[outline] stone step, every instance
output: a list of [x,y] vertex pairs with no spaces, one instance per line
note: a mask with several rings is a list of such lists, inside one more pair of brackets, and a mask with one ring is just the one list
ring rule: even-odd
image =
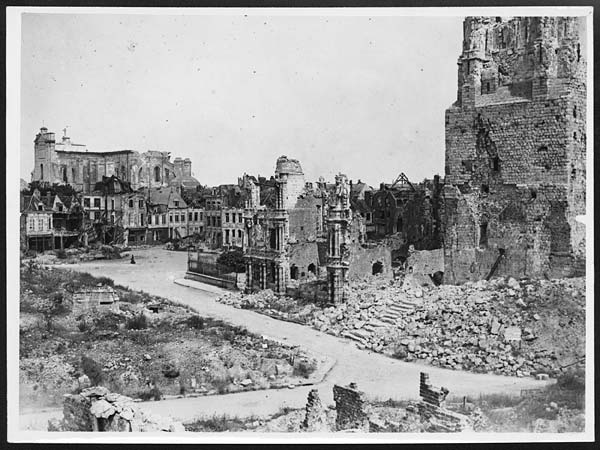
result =
[[397,314],[403,316],[407,313],[412,313],[415,309],[411,307],[395,306],[397,307],[391,308],[391,307],[385,312],[388,313]]
[[380,319],[381,321],[387,323],[385,324],[394,325],[394,327],[397,323],[396,322],[396,318],[380,317]]
[[362,329],[366,330],[370,332],[374,332],[378,330],[383,327],[386,327],[388,324],[383,323],[379,325],[373,324],[366,324]]
[[368,338],[370,337],[370,333],[368,331],[364,331],[359,329],[360,330],[349,330],[341,334],[345,337],[358,342],[364,345],[368,343]]
[[401,316],[396,314],[385,314],[379,317],[379,319],[383,321],[387,321],[391,320],[395,322],[397,319],[401,318]]
[[416,305],[412,303],[398,302],[387,306],[389,307],[387,308],[408,308],[413,309],[417,306]]

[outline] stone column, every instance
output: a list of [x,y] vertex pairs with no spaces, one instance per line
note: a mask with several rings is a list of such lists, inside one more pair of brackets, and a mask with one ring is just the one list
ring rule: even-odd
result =
[[260,286],[263,290],[267,288],[267,269],[266,262],[262,261],[260,267],[261,271],[260,276]]
[[252,292],[253,275],[252,270],[253,272],[253,268],[251,259],[246,260],[246,292],[248,293]]

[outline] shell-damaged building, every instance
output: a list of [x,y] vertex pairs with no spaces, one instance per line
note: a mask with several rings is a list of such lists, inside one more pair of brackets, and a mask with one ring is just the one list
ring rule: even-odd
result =
[[129,183],[134,190],[144,187],[155,188],[166,186],[177,186],[183,189],[195,189],[200,184],[191,174],[191,160],[178,157],[171,161],[169,152],[152,150],[142,153],[132,150],[102,151],[104,152],[88,151],[86,145],[73,143],[66,133],[58,143],[55,138],[55,133],[49,132],[46,127],[42,127],[34,140],[34,169],[32,173],[32,181],[38,181],[62,184],[69,184],[79,192],[90,193],[94,190],[96,183],[102,181],[103,177],[116,176],[121,180]]
[[456,283],[498,275],[563,277],[583,275],[585,267],[585,226],[575,218],[585,213],[586,147],[586,66],[581,45],[578,19],[570,17],[519,17],[510,19],[469,16],[464,22],[463,50],[458,62],[458,85],[457,100],[446,112],[446,141],[444,203],[445,282]]

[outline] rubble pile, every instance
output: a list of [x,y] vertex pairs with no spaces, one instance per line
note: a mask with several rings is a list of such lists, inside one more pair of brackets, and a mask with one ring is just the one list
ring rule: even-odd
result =
[[184,432],[185,430],[182,424],[171,419],[149,414],[136,406],[131,398],[115,393],[111,393],[104,387],[97,386],[85,389],[79,394],[66,395],[63,408],[63,419],[59,421],[50,421],[48,431],[83,431],[140,432]]
[[333,306],[322,307],[265,291],[252,294],[229,293],[220,298],[221,302],[240,308],[252,309],[275,318],[309,325],[323,332],[355,340],[358,347],[377,351],[408,361],[418,360],[433,365],[452,369],[520,376],[528,376],[544,373],[555,376],[585,357],[585,278],[539,280],[504,278],[466,283],[459,286],[425,284],[409,275],[402,282],[374,277],[371,281],[349,283],[346,303]]

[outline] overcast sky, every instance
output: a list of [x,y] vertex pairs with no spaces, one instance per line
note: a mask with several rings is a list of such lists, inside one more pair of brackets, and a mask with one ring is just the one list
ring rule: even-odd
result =
[[444,110],[455,100],[457,82],[456,63],[462,46],[462,17],[385,17],[216,16],[24,14],[22,25],[21,148],[21,177],[29,182],[33,164],[33,140],[42,124],[61,137],[65,125],[73,142],[87,144],[89,151],[106,151],[122,149],[170,151],[172,156],[191,157],[193,173],[202,184],[234,183],[243,172],[272,176],[277,156],[283,155],[299,159],[309,181],[322,176],[330,180],[340,171],[377,187],[381,181],[391,182],[401,171],[416,181],[444,171]]

